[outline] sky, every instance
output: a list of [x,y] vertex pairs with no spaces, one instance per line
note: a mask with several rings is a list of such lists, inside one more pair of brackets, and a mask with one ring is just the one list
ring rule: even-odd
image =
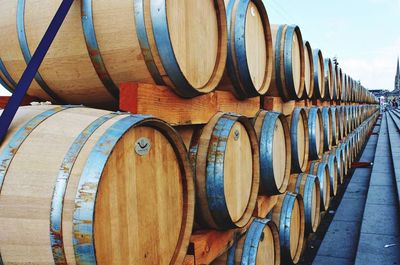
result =
[[339,66],[356,80],[360,80],[365,87],[371,89],[393,89],[396,69],[397,58],[400,54],[400,0],[336,0],[332,1],[322,0],[264,0],[271,24],[297,24],[302,32],[303,40],[308,40],[313,48],[319,48],[325,57],[338,57]]
[[[269,18],[271,24],[296,24],[300,27],[304,40],[308,40],[313,48],[318,48],[322,50],[324,57],[337,57],[341,68],[356,80],[360,80],[363,85],[370,89],[393,89],[397,57],[400,53],[400,0],[282,0],[263,0],[266,6]],[[9,93],[0,87],[0,95],[6,95]]]

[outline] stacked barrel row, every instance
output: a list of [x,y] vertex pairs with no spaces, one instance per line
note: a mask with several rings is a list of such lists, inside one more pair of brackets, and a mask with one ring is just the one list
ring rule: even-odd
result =
[[[158,264],[181,263],[186,253],[192,228],[225,230],[244,227],[252,222],[246,235],[231,251],[236,263],[248,257],[245,251],[255,241],[264,246],[254,255],[285,263],[296,263],[301,256],[305,235],[316,230],[319,223],[319,213],[328,209],[330,200],[348,171],[377,115],[375,106],[344,106],[350,114],[347,119],[338,119],[340,127],[355,128],[338,135],[334,144],[325,141],[325,134],[336,137],[335,126],[325,127],[324,112],[342,107],[295,109],[291,116],[261,110],[253,120],[231,113],[218,113],[206,125],[187,128],[178,128],[182,135],[162,121],[151,117],[90,109],[79,106],[46,106],[21,107],[0,150],[1,171],[0,218],[0,244],[1,256],[5,264],[31,262],[37,264],[58,263],[79,263],[83,260],[105,264],[120,262],[127,264],[140,260],[142,264]],[[256,214],[261,220],[253,217],[258,195],[279,195],[278,203],[270,213]],[[363,116],[355,110],[364,108]],[[330,125],[337,119],[331,118]]]
[[[147,83],[168,86],[181,97],[190,98],[219,89],[232,91],[238,99],[260,96],[279,96],[286,100],[310,99],[333,100],[346,102],[375,103],[376,99],[359,83],[343,72],[335,61],[322,55],[322,51],[303,39],[300,28],[294,25],[270,25],[266,9],[262,0],[170,1],[142,1],[117,0],[112,2],[105,0],[75,2],[39,70],[29,90],[29,95],[56,103],[82,104],[116,110],[118,105],[119,85],[126,82]],[[44,0],[33,3],[23,0],[5,2],[0,14],[0,84],[13,91],[58,6],[58,2],[50,5]]]

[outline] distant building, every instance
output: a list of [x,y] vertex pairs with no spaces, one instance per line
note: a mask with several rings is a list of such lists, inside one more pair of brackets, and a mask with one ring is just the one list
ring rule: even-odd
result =
[[399,58],[398,56],[397,65],[397,69],[395,79],[395,85],[393,93],[395,93],[399,95],[400,95],[400,69]]

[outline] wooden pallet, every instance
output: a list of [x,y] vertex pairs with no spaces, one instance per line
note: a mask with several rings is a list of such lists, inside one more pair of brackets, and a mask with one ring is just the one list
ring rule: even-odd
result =
[[[9,96],[0,96],[0,109],[4,109],[6,106],[8,102],[11,97]],[[37,99],[33,97],[27,96],[25,96],[21,104],[21,106],[31,105],[29,104],[32,102],[37,101]]]
[[261,107],[259,97],[252,98],[244,100],[237,100],[232,93],[228,91],[217,91],[189,99],[182,98],[175,94],[169,87],[135,83],[126,83],[121,85],[120,90],[120,109],[135,114],[143,114],[152,115],[164,120],[172,125],[187,125],[206,124],[216,112],[234,112],[251,118],[255,116]]

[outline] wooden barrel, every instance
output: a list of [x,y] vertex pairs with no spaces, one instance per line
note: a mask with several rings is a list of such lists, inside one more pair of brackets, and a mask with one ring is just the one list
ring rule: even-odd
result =
[[338,146],[334,147],[331,152],[336,156],[337,162],[337,170],[338,180],[338,184],[343,184],[346,171],[345,173],[345,157],[344,152],[342,148],[342,146],[339,142]]
[[342,100],[342,96],[343,76],[342,76],[343,74],[341,68],[337,65],[335,65],[336,80],[337,86],[337,100]]
[[308,174],[301,173],[291,175],[290,183],[288,187],[288,191],[300,194],[303,198],[304,203],[305,219],[305,235],[316,232],[318,227],[320,223],[320,183],[318,177]]
[[0,231],[0,246],[2,259],[5,264],[109,264],[183,264],[192,230],[195,198],[192,172],[182,140],[173,128],[160,120],[146,116],[115,113],[76,106],[31,106],[20,108],[7,136],[0,148]]
[[304,242],[305,219],[304,218],[304,204],[302,196],[295,193],[288,192],[284,195],[279,196],[278,201],[276,205],[271,212],[272,219],[278,226],[281,250],[281,264],[298,264],[301,255]]
[[351,144],[351,134],[348,134],[350,135],[346,138],[345,145],[345,149],[347,157],[347,166],[349,170],[351,169],[353,161],[353,152]]
[[291,168],[291,148],[289,126],[286,118],[283,114],[275,112],[260,111],[253,121],[255,130],[259,141],[260,167],[260,186],[259,193],[263,195],[275,195],[284,193],[286,191],[290,176]]
[[321,211],[325,211],[329,208],[331,195],[330,192],[330,181],[329,174],[330,174],[328,166],[326,162],[322,161],[314,161],[310,162],[309,170],[309,174],[317,176],[320,182],[321,206]]
[[[85,0],[74,3],[64,23],[41,66],[27,94],[46,100],[95,106],[118,107],[119,84],[126,82],[136,82],[167,85],[182,97],[191,97],[214,90],[220,81],[225,68],[227,53],[227,32],[224,0],[208,1],[151,1],[145,0],[137,1],[117,0],[112,2],[105,0]],[[1,9],[10,11],[0,13],[0,24],[3,28],[0,37],[10,41],[0,43],[0,54],[5,66],[0,68],[2,73],[8,72],[14,82],[18,81],[26,66],[59,6],[58,1],[50,5],[47,1],[39,1],[35,2],[20,0],[5,3]]]
[[284,101],[301,99],[304,91],[304,76],[305,72],[304,70],[305,66],[304,59],[304,49],[302,35],[299,27],[294,25],[272,25],[271,27],[273,44],[274,58],[275,63],[273,69],[272,81],[269,89],[266,95],[273,96],[280,96]]
[[190,145],[189,156],[195,175],[196,199],[196,220],[203,228],[226,229],[245,226],[249,222],[256,203],[260,181],[259,147],[256,133],[250,121],[245,117],[234,114],[218,113],[201,129],[195,130]]
[[290,123],[291,151],[291,173],[301,173],[305,171],[308,165],[309,153],[309,135],[307,114],[305,109],[296,107],[293,111],[292,114],[287,118]]
[[349,172],[348,161],[348,155],[345,142],[342,142],[339,146],[339,147],[341,150],[343,158],[344,164],[343,168],[344,174],[343,178],[347,177]]
[[323,136],[323,149],[324,151],[328,151],[330,150],[332,146],[333,134],[333,129],[334,125],[333,124],[332,111],[330,107],[322,107],[321,111],[322,115],[323,131],[324,131]]
[[328,100],[333,100],[334,85],[333,68],[332,63],[330,58],[325,58],[324,61],[324,68],[325,92],[325,96],[324,98]]
[[304,86],[304,98],[308,98],[309,99],[313,98],[314,92],[314,67],[313,54],[312,49],[310,44],[307,40],[304,45],[304,51],[305,71],[304,79],[305,77]]
[[338,107],[333,106],[331,107],[330,108],[332,117],[332,121],[331,125],[332,129],[332,145],[334,146],[338,144],[340,136],[340,115],[339,111],[340,111]]
[[254,219],[247,231],[228,251],[211,263],[211,265],[224,265],[247,264],[279,265],[281,257],[280,252],[280,246],[278,228],[272,220],[268,219]]
[[350,171],[351,165],[350,148],[346,137],[346,140],[342,143],[343,147],[343,150],[345,154],[346,160],[346,166],[347,170],[346,172],[346,176],[348,176]]
[[339,136],[338,134],[339,140],[343,140],[345,138],[346,134],[346,130],[345,115],[344,106],[337,106],[336,109],[336,115],[338,116],[339,124]]
[[332,197],[336,196],[338,188],[339,181],[338,178],[338,161],[336,155],[333,151],[332,151],[325,153],[322,158],[321,161],[323,161],[328,165],[330,182],[330,193]]
[[312,107],[307,109],[308,113],[308,119],[309,141],[309,160],[316,160],[320,159],[323,153],[324,135],[323,125],[322,120],[322,115],[321,110],[317,107]]
[[347,102],[347,75],[344,73],[342,73],[342,78],[341,85],[342,83],[341,99],[342,101]]
[[313,49],[313,55],[314,75],[314,99],[321,99],[325,98],[325,90],[324,69],[324,59],[321,50],[317,49]]
[[223,77],[222,87],[227,86],[233,87],[233,91],[237,98],[242,99],[262,95],[266,93],[270,85],[272,74],[273,61],[271,31],[267,13],[262,0],[248,0],[244,1],[234,0],[225,0],[227,11],[228,45],[227,70],[228,75]]
[[337,78],[336,73],[337,75],[335,68],[335,61],[332,61],[332,78],[333,88],[331,96],[331,100],[335,100],[336,102],[337,98],[337,92],[338,94],[337,89],[338,89]]

